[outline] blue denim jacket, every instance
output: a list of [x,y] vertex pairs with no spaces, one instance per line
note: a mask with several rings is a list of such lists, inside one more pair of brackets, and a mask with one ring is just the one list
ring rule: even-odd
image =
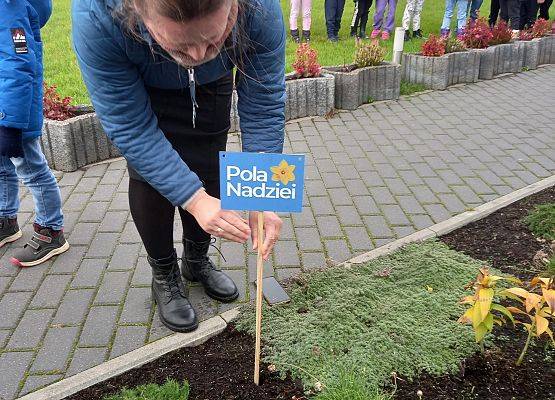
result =
[[0,0],[0,126],[22,130],[24,140],[32,139],[41,135],[43,119],[42,111],[43,81],[42,46],[40,30],[46,23],[51,15],[52,5],[50,0]]
[[[107,134],[132,167],[156,189],[175,205],[183,205],[202,185],[196,174],[190,170],[160,131],[157,120],[152,110],[145,86],[172,89],[188,87],[188,72],[171,60],[156,56],[152,51],[153,40],[143,28],[142,32],[143,40],[139,40],[128,33],[117,15],[120,0],[74,0],[72,8],[73,30],[73,42],[82,74],[93,104]],[[249,44],[237,83],[238,101],[243,150],[254,152],[281,152],[283,147],[285,116],[285,64],[285,33],[282,13],[279,0],[248,0],[243,31]],[[216,59],[195,68],[195,80],[200,85],[217,80],[234,68],[234,64],[227,52],[222,52]]]

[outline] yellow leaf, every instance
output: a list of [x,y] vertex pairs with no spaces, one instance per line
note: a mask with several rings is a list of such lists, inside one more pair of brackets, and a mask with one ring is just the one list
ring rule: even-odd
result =
[[495,323],[500,326],[503,326],[503,324],[505,321],[499,318],[494,318],[494,323]]
[[546,334],[550,337],[554,345],[555,345],[555,341],[554,338],[553,333],[548,327],[546,330]]
[[433,293],[433,288],[430,286],[426,286],[427,291],[431,293],[432,291]]
[[514,325],[514,318],[510,310],[501,305],[497,304],[493,304],[492,306],[492,310],[495,310],[500,312],[512,321]]
[[465,296],[460,300],[460,304],[474,304],[475,302],[475,300],[474,296]]
[[477,343],[481,342],[484,338],[488,331],[484,323],[480,324],[475,328],[475,338]]
[[536,316],[536,327],[537,335],[538,337],[542,335],[548,328],[549,323],[547,319],[541,316],[537,315]]
[[489,333],[493,328],[494,320],[493,314],[489,313],[486,317],[483,323],[486,327]]
[[494,295],[494,290],[490,288],[484,288],[479,290],[477,304],[479,304],[481,315],[483,319],[489,314],[493,297]]
[[530,311],[538,306],[538,304],[542,301],[542,297],[541,296],[534,293],[528,293],[528,295],[526,298],[525,306],[526,308],[526,312],[530,313]]
[[515,287],[514,288],[510,288],[505,290],[504,292],[507,292],[523,298],[527,298],[529,293],[529,292],[524,289]]
[[506,308],[508,309],[507,310],[514,314],[524,314],[526,313],[516,307],[511,306]]
[[533,287],[539,284],[547,286],[549,283],[550,279],[548,278],[541,277],[537,276],[539,277],[535,277],[531,280],[530,285],[531,286]]
[[472,318],[473,310],[474,309],[470,308],[458,319],[458,323],[465,324],[473,323],[472,322]]
[[482,317],[482,316],[478,302],[472,308],[472,320],[473,328],[477,330],[478,325],[480,325],[485,317]]
[[542,293],[545,300],[551,309],[551,313],[555,313],[555,289],[549,289],[542,288]]

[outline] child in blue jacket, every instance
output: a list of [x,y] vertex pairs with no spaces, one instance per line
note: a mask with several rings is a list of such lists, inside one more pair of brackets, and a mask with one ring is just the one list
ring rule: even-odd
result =
[[43,75],[42,56],[42,46],[40,31],[50,16],[52,8],[51,0],[0,0],[0,179],[1,183],[0,198],[0,247],[19,239],[22,235],[17,222],[17,214],[19,207],[18,178],[28,187],[34,199],[36,216],[33,235],[25,246],[15,253],[11,261],[17,266],[28,267],[40,264],[51,258],[68,250],[69,246],[63,235],[63,217],[61,209],[61,195],[55,178],[48,166],[40,145],[40,139],[43,121],[42,96]]

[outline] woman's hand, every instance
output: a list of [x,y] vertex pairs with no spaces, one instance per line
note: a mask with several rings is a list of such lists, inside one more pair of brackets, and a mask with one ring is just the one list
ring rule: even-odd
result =
[[[265,237],[262,246],[262,251],[264,260],[268,260],[270,254],[279,237],[281,229],[283,223],[280,217],[275,212],[264,212],[264,229]],[[249,225],[250,225],[253,244],[253,250],[257,250],[259,245],[258,240],[258,212],[250,212],[249,217]]]
[[203,230],[212,235],[217,237],[221,237],[239,243],[245,243],[248,239],[251,232],[247,221],[234,211],[222,210],[220,200],[207,194],[206,192],[202,191],[197,194],[193,200],[187,207],[187,211],[192,214]]

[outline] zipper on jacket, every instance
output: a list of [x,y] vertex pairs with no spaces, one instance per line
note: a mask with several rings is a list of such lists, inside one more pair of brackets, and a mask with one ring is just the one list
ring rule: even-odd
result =
[[194,129],[196,126],[196,109],[198,108],[198,104],[196,100],[196,90],[195,85],[194,68],[188,68],[189,86],[190,95],[192,102],[192,124]]

